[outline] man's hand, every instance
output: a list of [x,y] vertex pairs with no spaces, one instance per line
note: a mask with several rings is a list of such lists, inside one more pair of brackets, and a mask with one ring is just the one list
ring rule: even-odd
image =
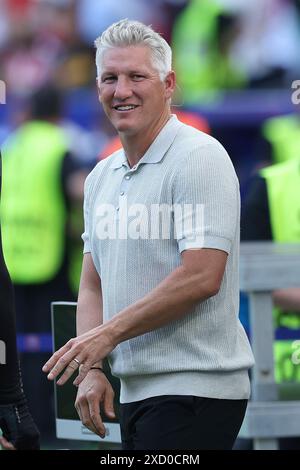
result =
[[104,413],[111,419],[115,418],[114,405],[113,407],[114,392],[104,373],[98,370],[90,370],[84,380],[79,387],[75,404],[75,407],[82,422],[88,429],[104,438],[106,431],[100,413],[100,404],[103,403]]
[[0,439],[0,445],[7,450],[40,450],[39,432],[28,409],[25,398],[23,401],[17,404],[0,405],[0,425],[3,435]]
[[59,385],[63,385],[80,366],[80,368],[78,376],[73,383],[77,386],[83,381],[93,364],[105,358],[116,346],[112,341],[107,329],[104,325],[92,329],[81,335],[68,341],[63,347],[56,351],[42,368],[43,372],[49,372],[47,379],[52,380],[64,371],[57,383]]

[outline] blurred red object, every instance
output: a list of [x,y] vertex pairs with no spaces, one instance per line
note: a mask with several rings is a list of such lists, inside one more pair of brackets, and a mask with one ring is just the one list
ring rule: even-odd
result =
[[33,0],[8,0],[6,1],[7,7],[10,13],[20,15],[24,14],[33,3]]

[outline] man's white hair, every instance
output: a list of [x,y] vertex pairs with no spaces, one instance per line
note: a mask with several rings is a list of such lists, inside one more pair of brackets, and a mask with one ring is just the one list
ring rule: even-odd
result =
[[96,39],[95,44],[97,49],[96,56],[97,76],[100,77],[101,71],[103,53],[110,48],[132,46],[148,46],[151,52],[153,66],[158,72],[161,80],[163,80],[172,68],[172,51],[169,45],[161,35],[153,30],[151,26],[147,26],[140,22],[124,19],[113,24],[108,28]]

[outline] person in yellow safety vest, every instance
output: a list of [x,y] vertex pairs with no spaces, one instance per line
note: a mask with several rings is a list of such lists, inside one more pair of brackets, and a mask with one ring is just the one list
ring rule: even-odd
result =
[[[279,243],[300,243],[300,158],[289,161],[264,168],[253,183],[244,206],[242,214],[242,221],[241,240],[272,240]],[[275,310],[276,325],[287,330],[283,330],[279,333],[287,338],[275,342],[275,357],[276,361],[275,374],[277,382],[292,381],[296,380],[300,382],[300,368],[292,360],[294,350],[292,346],[293,340],[300,339],[300,286],[295,289],[287,289],[274,293],[274,300],[278,305]],[[286,357],[290,358],[287,362]]]
[[[252,183],[242,210],[241,227],[241,241],[247,241],[272,240],[278,243],[300,243],[300,153],[298,157],[289,161],[269,166],[261,170]],[[279,390],[283,398],[291,399],[299,397],[300,369],[298,361],[294,361],[295,353],[295,347],[300,339],[300,281],[299,287],[279,290],[273,293],[274,309],[274,318],[276,326],[276,340],[274,341],[275,381],[281,385]],[[300,438],[288,439],[280,439],[282,449],[286,448],[290,449],[300,445]],[[293,382],[294,386],[290,386]]]
[[271,160],[275,163],[279,163],[299,157],[300,153],[300,117],[297,113],[292,115],[278,116],[266,120],[262,127],[262,132],[263,136],[269,144],[271,148]]
[[238,33],[237,17],[227,12],[225,7],[214,0],[191,0],[179,15],[174,23],[172,34],[172,48],[174,52],[174,67],[176,71],[180,91],[178,99],[182,98],[184,105],[215,100],[219,91],[244,87],[246,83],[246,77],[243,71],[234,64],[230,57],[230,48]]
[[[15,288],[17,323],[19,333],[49,334],[51,330],[50,302],[57,300],[74,300],[68,281],[68,263],[66,245],[66,235],[69,206],[69,180],[77,169],[77,164],[69,153],[64,133],[58,124],[61,102],[61,96],[55,88],[49,87],[40,90],[33,95],[31,105],[31,118],[10,135],[4,145],[2,150],[3,170],[3,179],[1,213],[3,249],[7,265]],[[53,390],[46,382],[39,379],[41,366],[47,356],[47,352],[40,352],[33,354],[22,354],[21,360],[24,377],[24,385],[32,413],[43,437],[47,434],[54,435],[54,423],[53,414],[50,409]]]
[[[266,181],[272,233],[272,237],[275,242],[292,243],[300,243],[300,221],[299,217],[300,211],[300,158],[269,167],[261,170],[261,175]],[[297,331],[295,339],[300,339],[300,284],[298,288],[283,293],[278,292],[274,294],[275,300],[279,306],[290,307],[288,310],[276,307],[276,323],[278,327],[282,327]],[[293,363],[292,359],[294,350],[293,347],[293,340],[286,339],[275,342],[275,354],[276,366],[275,371],[277,382],[292,381],[296,381],[300,382],[300,369],[298,365]],[[290,295],[295,295],[295,291],[297,293],[296,312],[291,311],[291,304]]]

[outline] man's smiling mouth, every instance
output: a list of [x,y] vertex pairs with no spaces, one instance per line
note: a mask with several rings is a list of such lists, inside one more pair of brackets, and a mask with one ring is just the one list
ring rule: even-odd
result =
[[118,111],[129,111],[137,108],[139,106],[137,105],[115,105],[117,106],[113,106],[113,110],[114,109]]

